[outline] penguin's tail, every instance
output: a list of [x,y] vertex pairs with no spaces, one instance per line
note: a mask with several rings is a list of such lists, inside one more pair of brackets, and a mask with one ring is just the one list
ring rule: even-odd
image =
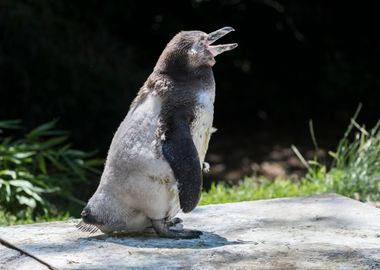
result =
[[76,225],[76,228],[80,230],[81,231],[86,232],[90,232],[88,233],[92,234],[98,231],[99,230],[95,225],[87,224],[82,220]]

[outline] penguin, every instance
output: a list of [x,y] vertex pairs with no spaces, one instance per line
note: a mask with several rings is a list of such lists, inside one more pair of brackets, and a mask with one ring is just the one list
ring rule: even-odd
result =
[[195,208],[200,199],[202,184],[202,167],[207,168],[204,161],[213,127],[212,128],[214,110],[215,84],[212,68],[216,62],[214,57],[237,47],[237,43],[218,45],[212,45],[215,41],[234,30],[232,27],[225,27],[208,34],[201,31],[182,31],[173,37],[161,54],[152,72],[133,101],[125,118],[117,130],[112,141],[98,188],[81,213],[82,222],[78,226],[83,230],[99,230],[106,234],[122,232],[140,232],[152,227],[159,237],[178,239],[199,238],[201,231],[183,229],[180,219],[174,216],[180,211],[187,213]]

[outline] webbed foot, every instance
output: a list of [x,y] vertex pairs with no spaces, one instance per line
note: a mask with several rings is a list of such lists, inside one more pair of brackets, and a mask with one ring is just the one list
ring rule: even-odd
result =
[[166,221],[166,224],[169,226],[167,227],[172,227],[177,225],[178,224],[182,224],[183,222],[184,221],[180,218],[176,217],[170,220],[171,221]]
[[153,227],[155,231],[159,236],[164,238],[181,239],[190,239],[199,238],[202,233],[201,231],[193,230],[174,230],[170,228],[169,224],[174,221],[178,221],[176,224],[180,223],[183,220],[179,219],[173,219],[172,221],[168,222],[167,223],[165,219],[160,219],[162,220],[151,220],[152,224]]

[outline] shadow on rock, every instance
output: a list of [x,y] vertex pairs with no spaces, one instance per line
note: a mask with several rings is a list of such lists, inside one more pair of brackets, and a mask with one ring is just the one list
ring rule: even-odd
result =
[[[229,241],[225,238],[220,236],[217,234],[209,232],[203,232],[200,238],[192,239],[175,239],[161,238],[153,234],[149,235],[145,234],[135,235],[101,235],[93,236],[86,238],[88,241],[109,242],[127,246],[131,247],[146,248],[158,248],[181,249],[205,249],[229,245],[244,244],[244,241]],[[84,240],[85,238],[80,238]]]

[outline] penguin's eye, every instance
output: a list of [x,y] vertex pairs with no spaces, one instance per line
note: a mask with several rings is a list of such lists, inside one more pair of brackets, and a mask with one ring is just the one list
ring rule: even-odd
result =
[[198,53],[198,50],[194,47],[192,47],[189,52],[190,55],[194,55]]

